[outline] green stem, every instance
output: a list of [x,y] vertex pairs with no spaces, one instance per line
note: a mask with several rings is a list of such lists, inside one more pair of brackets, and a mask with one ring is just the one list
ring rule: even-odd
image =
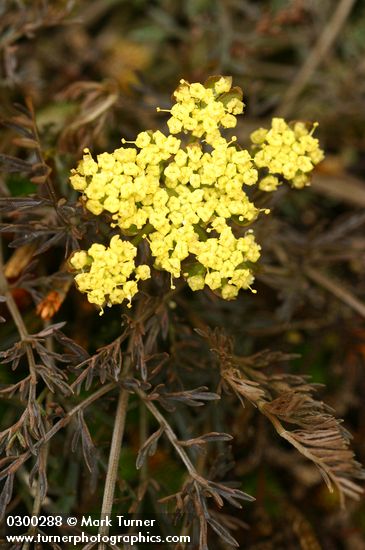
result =
[[155,231],[154,227],[149,223],[147,223],[141,230],[132,240],[132,244],[136,246],[149,234],[154,231]]

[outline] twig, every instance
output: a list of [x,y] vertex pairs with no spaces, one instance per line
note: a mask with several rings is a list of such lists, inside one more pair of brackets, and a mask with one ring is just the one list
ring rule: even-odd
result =
[[28,362],[29,370],[31,377],[31,381],[28,399],[30,402],[35,399],[35,389],[37,381],[36,365],[32,347],[30,341],[30,337],[16,303],[10,291],[7,280],[4,274],[4,268],[2,250],[0,250],[0,291],[6,298],[6,304],[16,326],[22,342],[25,347]]
[[191,461],[186,452],[179,443],[179,440],[168,421],[164,417],[156,407],[154,404],[149,401],[147,396],[142,390],[136,389],[135,392],[142,400],[145,405],[149,410],[164,430],[164,432],[168,438],[183,462],[192,478],[195,479],[200,479],[200,477]]
[[328,174],[316,173],[313,178],[312,185],[313,191],[323,195],[349,204],[358,208],[365,208],[365,190],[364,183],[361,179],[346,173],[338,175],[334,174]]
[[311,52],[297,74],[291,85],[287,90],[277,111],[278,116],[287,116],[291,111],[296,100],[304,88],[311,78],[313,73],[325,57],[341,28],[345,22],[356,0],[341,0],[338,4],[334,14],[321,34]]
[[333,294],[343,302],[353,309],[355,311],[365,318],[365,304],[356,297],[348,290],[342,286],[339,282],[333,280],[323,273],[315,269],[316,268],[306,267],[305,272],[309,278]]
[[199,485],[207,486],[207,482],[198,472],[184,449],[180,444],[177,436],[169,423],[151,401],[149,401],[145,393],[141,390],[136,389],[135,393],[141,398],[143,402],[164,430],[165,434],[186,467],[188,472],[194,483],[195,488],[198,494],[199,492]]

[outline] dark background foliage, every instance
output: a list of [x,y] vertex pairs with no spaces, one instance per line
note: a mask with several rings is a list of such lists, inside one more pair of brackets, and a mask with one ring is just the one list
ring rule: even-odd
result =
[[[353,435],[351,446],[359,462],[365,463],[365,412],[364,408],[365,310],[364,168],[365,164],[365,6],[363,1],[247,0],[74,0],[4,0],[0,5],[1,104],[3,123],[0,137],[1,235],[3,252],[0,313],[6,322],[1,325],[0,403],[2,506],[12,513],[100,513],[119,385],[127,389],[130,396],[115,498],[116,511],[160,513],[163,508],[200,517],[201,547],[207,518],[209,548],[228,548],[230,534],[247,550],[291,549],[358,550],[365,549],[365,501],[346,498],[346,509],[341,509],[339,491],[329,492],[314,464],[298,452],[277,425],[311,431],[325,426],[334,432],[321,434],[317,446],[339,475],[360,473],[345,445],[344,425]],[[247,144],[250,132],[280,114],[291,120],[318,120],[318,134],[327,157],[314,174],[312,186],[301,191],[281,189],[265,202],[273,211],[253,227],[264,252],[256,276],[257,295],[242,292],[236,302],[225,302],[210,292],[192,293],[181,284],[173,295],[162,273],[144,288],[132,310],[114,307],[102,317],[75,289],[65,260],[73,250],[107,238],[109,226],[84,211],[67,179],[86,145],[95,153],[118,147],[122,136],[129,140],[146,128],[164,128],[165,119],[154,107],[169,107],[171,94],[180,79],[203,81],[212,74],[233,75],[234,84],[243,87],[246,110],[236,130],[241,144]],[[342,426],[332,419],[322,400],[345,420]],[[318,413],[318,426],[306,416],[309,411]],[[308,431],[298,437],[301,444],[308,445]],[[185,462],[172,450],[183,449]],[[164,505],[157,501],[174,494]],[[355,491],[347,484],[345,494]]]

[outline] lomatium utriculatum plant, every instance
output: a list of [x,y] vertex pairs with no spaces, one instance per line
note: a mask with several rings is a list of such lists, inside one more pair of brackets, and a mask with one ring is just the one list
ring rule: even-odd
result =
[[[260,128],[251,134],[251,148],[245,149],[238,144],[236,136],[226,137],[226,131],[236,127],[238,115],[243,114],[242,89],[233,86],[231,77],[211,77],[205,84],[182,81],[173,95],[174,101],[167,124],[169,132],[145,131],[138,134],[134,142],[122,140],[123,146],[110,153],[101,153],[94,161],[88,149],[71,178],[72,187],[82,193],[82,199],[89,212],[107,219],[114,234],[107,245],[95,243],[87,250],[78,251],[70,258],[77,286],[103,312],[104,307],[131,301],[138,291],[140,282],[153,277],[153,270],[169,273],[171,290],[175,289],[177,279],[185,280],[193,291],[200,291],[207,287],[224,300],[235,300],[240,290],[253,289],[255,265],[260,257],[260,247],[250,226],[262,212],[267,215],[270,210],[258,208],[245,192],[254,186],[266,193],[275,192],[280,185],[287,183],[298,190],[309,184],[310,173],[324,157],[318,141],[313,135],[316,124],[309,125],[299,121],[288,124],[281,118],[273,118],[270,129]],[[336,476],[343,466],[336,456],[339,452],[351,460],[344,434],[337,422],[325,412],[325,408],[311,397],[312,388],[301,379],[270,381],[250,370],[252,380],[244,380],[235,363],[234,356],[220,351],[214,336],[208,337],[221,362],[224,384],[238,395],[248,398],[271,420],[279,433],[318,465],[329,485],[336,484],[342,494],[347,493],[356,496],[358,490],[345,474]],[[289,433],[282,426],[281,421],[297,422],[300,429]],[[218,526],[206,515],[214,529]],[[342,451],[333,451],[338,445]]]
[[[37,455],[30,477],[37,480],[34,514],[38,514],[47,493],[47,443],[73,419],[76,424],[74,450],[80,438],[85,462],[97,480],[98,458],[83,414],[102,398],[118,389],[119,395],[100,514],[126,513],[123,500],[113,506],[116,482],[123,479],[123,461],[119,463],[129,394],[141,403],[141,442],[135,463],[142,473],[138,490],[130,488],[124,496],[133,513],[143,510],[144,496],[149,495],[155,509],[167,509],[186,519],[181,531],[195,537],[194,548],[208,549],[208,526],[223,539],[224,548],[237,545],[229,531],[239,517],[219,512],[224,503],[240,509],[240,500],[251,501],[255,499],[223,479],[231,467],[230,455],[223,445],[233,437],[220,431],[229,415],[238,413],[231,401],[237,398],[245,407],[245,427],[250,423],[255,407],[271,424],[279,435],[317,466],[329,488],[335,488],[342,504],[345,496],[357,499],[362,491],[353,479],[362,478],[362,470],[349,447],[350,436],[323,402],[315,399],[316,386],[305,377],[271,367],[292,357],[285,353],[266,351],[237,356],[232,339],[221,329],[210,329],[201,317],[193,315],[181,296],[193,297],[188,289],[207,293],[212,304],[234,301],[244,291],[256,292],[253,286],[261,250],[251,226],[259,216],[269,215],[266,198],[279,187],[287,184],[299,190],[308,184],[312,170],[324,157],[314,133],[316,125],[298,121],[288,124],[281,118],[273,118],[270,128],[253,131],[249,149],[241,148],[235,135],[226,135],[237,123],[237,116],[243,112],[242,91],[232,85],[231,77],[212,77],[204,84],[182,81],[175,92],[166,135],[160,131],[144,131],[111,153],[101,153],[94,160],[88,149],[71,177],[71,186],[83,195],[76,202],[58,201],[47,179],[49,172],[43,162],[41,181],[48,186],[50,198],[20,198],[19,206],[26,214],[23,229],[44,202],[46,210],[45,229],[49,233],[49,210],[53,206],[55,214],[55,238],[59,240],[58,226],[71,230],[73,253],[66,252],[69,266],[78,287],[103,315],[107,306],[123,304],[123,333],[92,355],[60,331],[59,323],[29,336],[4,281],[5,295],[22,340],[1,354],[2,362],[14,362],[16,368],[21,357],[29,358],[29,377],[0,391],[9,397],[18,394],[27,404],[24,413],[14,425],[0,433],[6,456],[0,479],[7,477],[1,500],[4,507],[10,502],[14,475],[32,456]],[[148,477],[148,457],[155,453],[165,435],[188,472],[176,494],[166,497]],[[190,415],[188,408],[205,405],[201,425],[213,426],[213,431],[192,437],[191,426],[199,425]],[[44,412],[55,405],[43,404],[47,391],[62,393],[60,420]],[[26,144],[36,148],[37,158],[42,160],[34,119],[23,122],[29,135]],[[255,464],[263,455],[262,442],[267,440],[261,431],[248,462]],[[66,405],[66,398],[95,386],[93,391],[71,409]],[[219,452],[208,468],[208,454],[197,456],[204,446],[214,443]],[[39,222],[28,230],[24,238],[39,238]],[[37,298],[36,285],[25,278],[23,283]],[[41,301],[37,309],[47,315],[51,304]],[[79,239],[93,244],[86,250],[77,250]],[[52,350],[55,344],[68,352],[64,355]],[[38,396],[39,380],[47,386]],[[177,305],[182,308],[178,317],[172,314]],[[148,424],[158,425],[153,434]],[[101,526],[101,534],[106,534],[109,528]],[[218,400],[223,408],[213,408]],[[51,337],[53,346],[44,344]]]

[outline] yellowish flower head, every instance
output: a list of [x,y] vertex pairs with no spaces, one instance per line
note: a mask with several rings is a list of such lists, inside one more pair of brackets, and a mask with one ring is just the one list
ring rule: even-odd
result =
[[108,247],[95,243],[86,251],[82,250],[74,254],[70,260],[72,267],[80,272],[74,278],[80,291],[86,293],[89,301],[100,307],[121,303],[125,300],[131,301],[133,297],[138,291],[137,281],[148,279],[150,275],[150,269],[148,265],[135,266],[135,258],[137,254],[137,249],[132,243],[121,239],[119,235],[112,237]]
[[232,85],[232,77],[219,76],[208,79],[205,84],[182,81],[173,94],[175,100],[167,124],[169,133],[148,130],[139,133],[133,143],[122,140],[122,146],[111,153],[101,153],[94,159],[87,148],[76,170],[72,171],[70,181],[75,190],[80,191],[86,209],[96,216],[103,214],[111,227],[118,228],[120,234],[113,236],[108,246],[94,243],[88,250],[75,253],[69,261],[78,273],[75,278],[78,288],[87,294],[89,301],[100,307],[130,301],[138,291],[138,283],[151,277],[149,264],[136,265],[137,248],[130,240],[135,236],[136,242],[147,241],[153,266],[169,273],[171,280],[183,276],[194,291],[207,287],[227,300],[235,299],[240,289],[251,289],[254,280],[253,267],[260,257],[260,249],[251,230],[237,238],[234,227],[251,224],[261,212],[249,198],[246,187],[257,185],[260,190],[270,193],[286,182],[298,189],[308,185],[310,174],[323,157],[318,141],[312,134],[316,126],[298,122],[288,125],[283,118],[273,118],[270,129],[260,128],[251,134],[252,149],[244,149],[238,145],[236,137],[226,138],[226,131],[237,126],[237,116],[243,112],[242,91]]
[[302,122],[298,122],[293,125],[288,125],[283,118],[273,118],[270,130],[261,128],[251,134],[251,140],[254,146],[255,153],[253,159],[257,167],[269,175],[260,180],[259,187],[265,191],[274,191],[283,180],[289,182],[293,187],[300,188],[310,184],[309,175],[313,170],[314,166],[322,160],[324,155],[319,146],[319,141],[312,136],[317,124],[312,125],[310,129]]

